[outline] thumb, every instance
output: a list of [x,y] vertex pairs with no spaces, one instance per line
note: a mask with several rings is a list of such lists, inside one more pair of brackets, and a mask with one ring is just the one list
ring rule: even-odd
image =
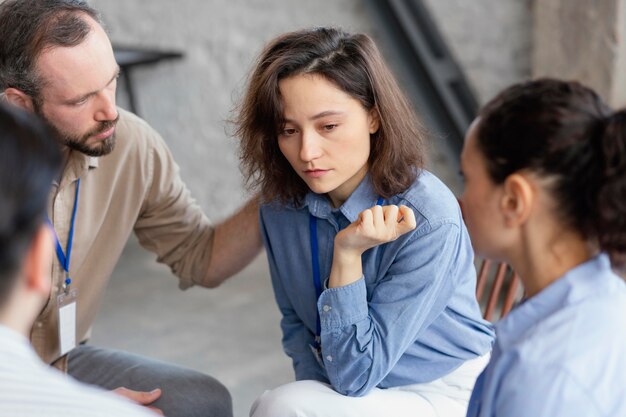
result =
[[112,391],[116,394],[122,396],[142,405],[147,405],[152,403],[158,399],[161,395],[162,391],[158,388],[148,392],[144,391],[138,391],[132,390],[124,387],[120,387]]

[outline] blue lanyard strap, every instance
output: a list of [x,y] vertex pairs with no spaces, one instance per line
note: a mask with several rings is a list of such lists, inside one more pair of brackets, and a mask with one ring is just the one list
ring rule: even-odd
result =
[[[309,222],[310,230],[311,252],[312,268],[314,285],[316,293],[316,300],[318,300],[322,292],[321,277],[320,278],[319,261],[318,241],[317,232],[317,218],[310,213]],[[320,342],[321,326],[319,312],[317,312],[316,315],[316,336],[314,346],[318,351],[320,347]],[[317,311],[317,304],[316,306],[316,311]]]
[[322,293],[322,289],[320,273],[319,264],[318,238],[317,235],[317,218],[311,214],[309,223],[310,229],[310,233],[312,261],[312,265],[313,279],[316,292],[316,299],[318,299]]
[[77,211],[80,183],[80,177],[76,183],[75,198],[71,220],[70,228],[67,245],[66,252],[65,254],[62,248],[58,236],[49,218],[48,221],[51,225],[53,230],[56,243],[56,251],[58,259],[60,263],[67,275],[65,282],[66,287],[71,283],[69,276],[70,260],[73,243],[75,220]]
[[[310,213],[309,219],[310,235],[311,253],[313,280],[316,292],[316,300],[318,300],[322,292],[322,287],[319,264],[319,255],[317,229],[317,218]],[[316,331],[316,336],[315,345],[319,350],[320,344],[321,326],[319,312],[317,312]],[[383,206],[384,200],[381,196],[377,201],[377,205]],[[316,306],[316,312],[317,310],[317,304]]]

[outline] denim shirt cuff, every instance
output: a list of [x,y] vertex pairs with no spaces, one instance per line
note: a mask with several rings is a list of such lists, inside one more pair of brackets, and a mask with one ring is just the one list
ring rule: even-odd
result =
[[364,278],[362,275],[361,278],[353,283],[342,287],[333,288],[329,288],[322,292],[318,300],[317,305],[320,317],[321,326],[328,329],[333,328],[338,328],[353,324],[367,317],[368,313],[367,292]]

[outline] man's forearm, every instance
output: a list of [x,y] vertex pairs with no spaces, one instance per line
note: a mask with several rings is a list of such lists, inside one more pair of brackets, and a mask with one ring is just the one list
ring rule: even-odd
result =
[[208,287],[216,287],[228,278],[245,268],[259,253],[262,245],[259,223],[259,206],[258,197],[254,197],[232,215],[216,226],[211,251],[211,259],[205,280],[203,284]]

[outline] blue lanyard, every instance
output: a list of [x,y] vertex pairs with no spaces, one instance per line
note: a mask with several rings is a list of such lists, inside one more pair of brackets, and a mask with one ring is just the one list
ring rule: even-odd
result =
[[71,284],[71,280],[69,276],[70,260],[73,243],[74,230],[76,214],[77,212],[80,182],[80,177],[76,183],[75,198],[70,227],[66,251],[65,254],[62,248],[58,236],[50,220],[47,221],[51,224],[56,243],[56,251],[58,259],[66,274],[66,278],[64,282],[64,288],[67,288]]
[[[311,253],[313,280],[316,292],[316,300],[318,300],[322,292],[322,287],[319,264],[318,236],[317,235],[317,218],[310,213],[309,219],[310,235]],[[319,312],[316,305],[317,318],[316,325],[316,331],[315,346],[318,350],[320,347],[321,326]],[[381,196],[377,201],[376,205],[383,205],[384,200]]]

